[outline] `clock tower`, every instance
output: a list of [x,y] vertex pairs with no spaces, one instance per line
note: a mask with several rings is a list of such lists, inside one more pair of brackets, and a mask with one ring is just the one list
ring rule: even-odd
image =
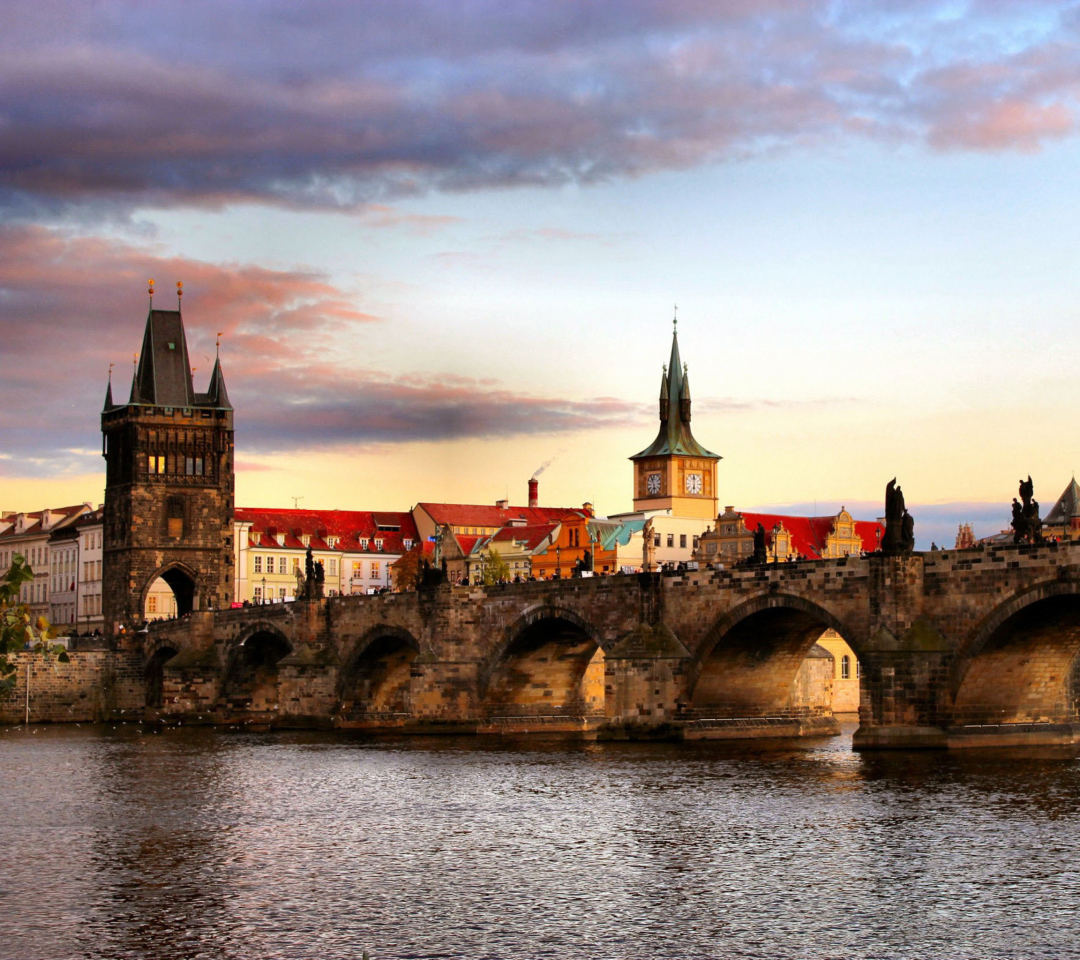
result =
[[659,431],[656,438],[649,447],[630,458],[634,463],[634,511],[669,510],[675,517],[714,519],[718,511],[717,475],[720,456],[706,449],[695,440],[691,431],[691,399],[687,372],[679,353],[676,321],[669,364],[662,376],[659,404]]

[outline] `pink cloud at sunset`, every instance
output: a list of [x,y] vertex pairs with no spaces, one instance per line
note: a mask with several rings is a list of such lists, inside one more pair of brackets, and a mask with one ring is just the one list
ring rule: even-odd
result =
[[[231,399],[245,411],[238,421],[238,443],[252,453],[379,442],[386,443],[573,431],[636,422],[644,411],[639,405],[612,398],[562,400],[508,390],[493,379],[411,372],[391,374],[343,361],[342,346],[378,319],[355,305],[348,295],[314,272],[272,270],[244,264],[217,265],[185,258],[157,256],[115,240],[75,237],[37,226],[0,227],[0,294],[5,306],[0,325],[8,368],[0,388],[0,422],[10,449],[22,451],[22,458],[0,461],[0,473],[65,471],[94,460],[93,444],[108,365],[115,362],[114,395],[121,403],[127,396],[132,348],[140,342],[146,301],[143,295],[147,278],[157,278],[156,307],[175,306],[174,277],[185,283],[185,317],[197,385],[209,375],[215,335],[223,334],[222,358]],[[51,388],[33,406],[21,402],[39,388],[42,337],[54,346],[49,358]]]

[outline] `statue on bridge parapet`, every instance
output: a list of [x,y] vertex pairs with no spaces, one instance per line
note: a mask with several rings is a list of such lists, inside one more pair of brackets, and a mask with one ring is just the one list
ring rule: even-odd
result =
[[756,529],[753,533],[753,551],[750,562],[754,565],[767,565],[768,559],[766,541],[766,532],[763,525],[759,522]]
[[881,545],[882,552],[886,555],[901,555],[911,553],[914,549],[915,542],[914,533],[914,518],[907,510],[902,490],[894,478],[887,484],[885,498],[885,510],[886,530]]
[[1019,493],[1023,503],[1018,502],[1014,497],[1012,504],[1012,514],[1011,525],[1014,531],[1014,544],[1026,542],[1037,544],[1043,543],[1042,524],[1039,512],[1039,503],[1033,499],[1034,490],[1031,475],[1025,480],[1021,480],[1019,484]]
[[650,517],[645,523],[642,530],[643,542],[643,563],[642,570],[646,573],[653,572],[656,566],[655,557],[655,542],[653,528],[653,519]]
[[322,562],[314,560],[311,546],[306,550],[304,572],[300,571],[299,567],[295,570],[297,582],[296,599],[308,601],[322,599],[324,595],[325,572]]

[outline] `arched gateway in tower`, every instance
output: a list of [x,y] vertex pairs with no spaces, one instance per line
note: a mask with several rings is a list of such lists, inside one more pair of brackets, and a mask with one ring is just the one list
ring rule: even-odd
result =
[[181,312],[150,309],[128,403],[114,404],[110,382],[102,415],[103,452],[106,462],[103,568],[103,615],[108,633],[144,619],[147,595],[158,578],[172,589],[177,614],[227,605],[232,598],[232,526],[234,505],[233,410],[228,398],[219,359],[215,363],[207,393],[195,393]]

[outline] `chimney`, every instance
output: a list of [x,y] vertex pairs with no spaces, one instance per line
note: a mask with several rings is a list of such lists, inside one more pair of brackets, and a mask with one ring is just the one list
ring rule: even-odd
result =
[[538,479],[534,477],[528,481],[528,504],[529,508],[538,508]]
[[585,502],[583,505],[583,511],[587,516],[591,518],[595,516],[593,504],[589,502]]
[[496,507],[500,510],[504,510],[508,509],[508,500],[503,499],[496,501]]

